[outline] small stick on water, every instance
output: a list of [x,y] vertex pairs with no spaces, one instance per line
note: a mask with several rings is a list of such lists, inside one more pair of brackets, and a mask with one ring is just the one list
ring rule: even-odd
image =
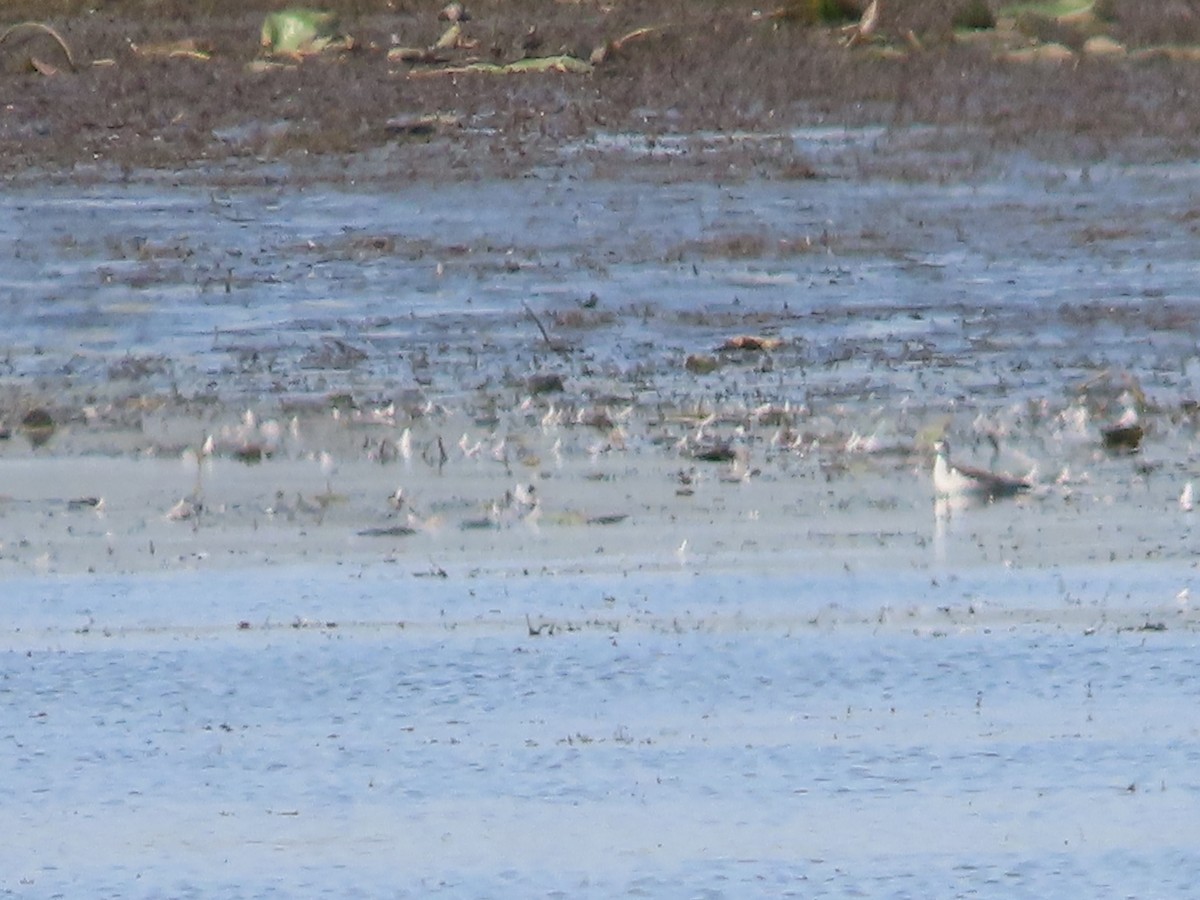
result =
[[527,302],[522,301],[522,306],[539,330],[548,346],[557,353],[566,353],[566,348],[564,344],[552,338],[548,331],[540,319]]
[[448,578],[448,574],[445,569],[440,566],[431,558],[430,561],[430,569],[425,571],[417,571],[413,573],[414,577],[423,578],[431,577],[444,578]]
[[526,301],[522,303],[524,309],[541,333],[547,344],[553,346],[553,341],[540,319]]

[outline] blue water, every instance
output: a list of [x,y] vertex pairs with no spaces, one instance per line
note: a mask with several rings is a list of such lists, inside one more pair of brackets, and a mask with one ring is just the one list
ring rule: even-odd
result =
[[[386,391],[415,380],[440,397],[462,401],[464,383],[476,387],[539,348],[526,305],[583,353],[561,362],[574,374],[635,374],[663,398],[694,395],[693,379],[677,384],[680,361],[742,330],[766,330],[786,339],[769,372],[742,371],[726,390],[799,403],[814,396],[892,404],[937,402],[974,409],[1019,401],[1067,402],[1071,388],[1106,369],[1132,371],[1164,401],[1192,395],[1196,379],[1187,365],[1199,336],[1190,217],[1200,168],[1194,166],[1094,167],[1087,172],[998,155],[994,166],[965,180],[940,183],[863,179],[650,183],[586,178],[571,166],[518,182],[438,185],[399,183],[368,192],[317,186],[280,190],[143,183],[0,190],[0,311],[4,313],[7,377],[108,381],[132,357],[156,364],[141,387],[251,397],[267,392]],[[319,351],[330,338],[348,342],[367,356],[350,371],[321,365]],[[899,152],[887,137],[842,154]],[[598,304],[591,318],[570,319],[593,294]],[[741,256],[738,240],[761,249]]]
[[[889,154],[895,135],[871,132],[864,140],[792,135],[837,178],[696,184],[632,169],[624,180],[581,178],[587,166],[548,168],[518,182],[225,189],[155,182],[0,189],[0,382],[21,401],[66,407],[77,435],[144,429],[142,399],[225,399],[233,410],[302,396],[332,429],[326,398],[345,391],[362,404],[417,397],[430,441],[445,409],[486,439],[538,429],[544,407],[517,415],[526,374],[549,368],[567,377],[567,403],[635,405],[627,446],[602,459],[615,510],[651,521],[642,531],[586,532],[576,552],[629,554],[589,575],[560,574],[521,536],[510,560],[451,559],[447,579],[412,574],[473,540],[457,530],[415,552],[354,542],[356,564],[338,565],[329,521],[267,522],[277,469],[264,463],[260,497],[230,497],[193,533],[196,555],[152,550],[170,494],[112,540],[166,566],[200,560],[210,537],[237,523],[247,552],[269,532],[311,536],[329,562],[213,572],[4,579],[0,604],[0,893],[25,897],[757,897],[1186,896],[1200,876],[1196,723],[1200,678],[1191,526],[1175,503],[1195,455],[1195,428],[1183,402],[1198,397],[1194,165],[1069,169],[1016,156],[947,183],[854,177],[856,154]],[[935,525],[906,453],[947,428],[977,460],[992,430],[1039,464],[1045,492],[1022,508],[974,511]],[[724,405],[765,474],[745,486],[706,479],[695,501],[677,498],[673,471],[654,482],[668,500],[637,499],[635,475]],[[63,563],[128,518],[63,518],[70,494],[0,506],[14,533],[2,550],[26,570]],[[1143,392],[1149,447],[1136,459],[1099,455],[1096,430],[1129,387]],[[747,331],[782,338],[775,352],[727,359],[713,376],[692,375],[683,362]],[[867,474],[843,447],[852,431],[897,442],[901,461]],[[748,409],[788,403],[799,443],[769,450],[775,425],[743,428]],[[400,475],[373,462],[369,508],[375,516]],[[580,482],[545,484],[550,512],[572,511]],[[502,489],[463,500],[464,517],[514,483],[505,461]],[[1055,542],[1067,544],[1088,565],[1055,565]],[[418,499],[431,468],[403,470]],[[531,314],[572,349],[550,350]],[[1087,435],[1066,414],[1087,403]],[[14,439],[0,457],[36,454]],[[404,561],[362,565],[375,552]]]
[[[0,886],[18,896],[732,896],[1146,896],[1179,892],[1198,872],[1189,826],[1200,809],[1195,726],[1186,710],[1200,691],[1200,641],[1187,615],[1171,618],[1166,631],[1117,627],[1119,617],[1142,622],[1157,591],[1150,568],[1113,571],[1108,591],[1132,587],[1098,630],[1081,627],[1061,597],[1062,579],[1084,592],[1092,572],[1029,574],[1015,593],[998,573],[975,572],[970,589],[1013,613],[1008,621],[956,626],[926,600],[920,579],[893,579],[886,588],[849,577],[660,576],[450,579],[436,582],[371,567],[16,582],[6,592],[0,666],[0,761],[4,768]],[[873,614],[878,600],[915,610],[903,624],[880,624]],[[835,602],[842,620],[821,622]]]

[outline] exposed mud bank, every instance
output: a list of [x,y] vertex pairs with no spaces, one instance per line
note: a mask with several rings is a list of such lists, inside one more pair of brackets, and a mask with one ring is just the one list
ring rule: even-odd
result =
[[[515,177],[556,159],[561,145],[607,132],[684,136],[703,130],[770,132],[835,124],[978,129],[976,165],[987,165],[990,150],[1022,146],[1061,158],[1179,158],[1193,154],[1200,123],[1194,97],[1200,87],[1200,66],[1188,51],[1200,28],[1179,5],[1116,3],[1112,18],[1091,26],[1013,21],[998,30],[954,33],[947,3],[887,4],[877,43],[847,49],[836,26],[814,27],[755,3],[624,2],[606,5],[524,0],[477,3],[449,62],[477,60],[490,64],[561,53],[589,63],[596,50],[642,27],[651,34],[610,54],[590,73],[448,74],[388,57],[400,46],[430,47],[443,31],[435,3],[330,2],[355,49],[263,66],[259,35],[269,4],[70,3],[5,6],[9,17],[43,19],[72,49],[73,70],[49,35],[23,31],[0,46],[4,103],[0,110],[0,165],[8,176],[114,177],[148,168],[166,171],[278,162],[324,178],[345,179],[344,163],[364,153],[379,158],[378,178],[469,181],[481,177]],[[725,161],[708,169],[709,179],[745,174],[747,162],[776,178],[820,168],[803,153],[759,153],[729,171]],[[1121,52],[1085,52],[1085,39],[1099,28]],[[917,167],[910,177],[938,178],[938,169]]]

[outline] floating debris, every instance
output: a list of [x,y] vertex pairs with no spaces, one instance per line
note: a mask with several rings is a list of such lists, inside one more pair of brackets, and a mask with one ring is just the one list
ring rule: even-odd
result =
[[531,394],[536,395],[551,393],[562,393],[565,389],[564,378],[558,373],[539,373],[530,376],[526,381],[526,388]]
[[462,128],[462,118],[456,115],[442,114],[415,114],[397,116],[390,119],[385,123],[385,129],[388,133],[403,136],[428,136],[452,128]]
[[35,408],[27,413],[21,420],[21,431],[35,449],[46,444],[56,431],[56,424],[50,413],[42,408]]
[[572,349],[568,343],[555,339],[550,333],[544,324],[541,319],[527,303],[523,302],[522,306],[527,315],[535,324],[542,336],[548,347],[555,352],[566,354]]
[[214,46],[209,42],[190,38],[179,40],[146,44],[137,44],[130,42],[129,47],[130,51],[136,56],[149,59],[189,59],[201,61],[209,61],[214,53]]
[[575,418],[575,424],[590,427],[601,431],[608,432],[617,427],[617,421],[606,406],[598,406],[579,410]]
[[462,26],[456,22],[449,26],[432,46],[430,50],[437,51],[460,50],[473,50],[478,48],[478,41],[464,37]]
[[[413,572],[413,577],[423,578],[424,577],[448,578],[448,572],[442,567],[431,561],[430,569],[426,570]],[[398,623],[402,629],[404,626],[404,622]]]
[[594,66],[588,62],[566,54],[556,56],[527,58],[504,64],[477,62],[456,66],[452,66],[409,72],[409,78],[467,74],[474,73],[500,75],[514,75],[536,73],[554,73],[590,75]]
[[353,39],[341,33],[338,17],[335,13],[298,8],[267,14],[261,29],[260,45],[267,54],[294,58],[352,49],[354,45]]
[[260,444],[247,444],[237,448],[232,451],[233,458],[238,461],[248,465],[253,465],[261,463],[264,458],[268,458],[271,454],[269,450]]
[[406,525],[393,525],[389,526],[372,527],[360,530],[356,532],[358,536],[369,537],[405,537],[414,535],[418,533],[417,529],[411,527]]
[[847,35],[844,45],[849,48],[871,41],[874,37],[878,28],[880,12],[879,0],[872,0],[857,23],[847,26],[843,30]]
[[478,530],[489,530],[500,529],[500,522],[490,516],[484,516],[464,520],[460,524],[460,528],[465,531]]
[[732,462],[738,458],[737,450],[732,441],[723,439],[709,439],[698,443],[690,442],[684,446],[683,451],[684,455],[690,458],[707,462]]
[[720,361],[714,356],[702,354],[691,354],[685,358],[684,367],[687,371],[694,374],[703,375],[711,374],[719,369],[721,365]]
[[339,338],[329,336],[321,337],[321,347],[311,349],[302,356],[299,363],[301,368],[315,369],[349,370],[368,360],[368,353]]
[[432,48],[412,47],[392,47],[387,54],[387,60],[392,63],[401,62],[415,64],[433,65],[448,62],[451,57],[447,54]]
[[725,341],[718,347],[718,351],[765,351],[777,349],[784,344],[783,339],[770,337],[746,335],[731,337]]
[[1109,452],[1123,454],[1132,454],[1138,451],[1145,432],[1143,427],[1139,424],[1126,425],[1118,424],[1101,429],[1103,447]]
[[[52,27],[43,23],[34,21],[28,21],[15,24],[7,28],[0,36],[0,44],[4,44],[9,38],[22,32],[32,32],[46,34],[54,40],[65,56],[68,68],[74,72],[77,68],[74,57],[68,44],[59,32]],[[59,72],[57,67],[31,54],[28,59],[29,68],[45,76],[55,75]]]
[[1126,626],[1118,627],[1117,632],[1166,632],[1168,629],[1166,624],[1162,622],[1155,622],[1148,621],[1136,626]]
[[659,26],[648,26],[635,29],[614,40],[609,41],[594,48],[590,55],[589,62],[594,66],[608,61],[625,50],[632,43],[639,42],[663,33],[663,29]]
[[625,521],[629,518],[629,514],[603,514],[588,517],[585,521],[586,525],[611,525],[618,524]]

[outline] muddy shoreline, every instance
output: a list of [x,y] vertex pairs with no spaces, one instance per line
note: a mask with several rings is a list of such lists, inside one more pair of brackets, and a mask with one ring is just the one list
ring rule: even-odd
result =
[[[847,49],[839,27],[804,25],[756,4],[523,2],[478,4],[465,24],[464,50],[454,50],[440,68],[474,60],[503,62],[560,53],[586,62],[598,47],[642,27],[653,31],[585,74],[437,74],[438,68],[388,60],[397,46],[434,44],[446,23],[437,19],[438,4],[331,2],[355,49],[301,59],[264,59],[258,33],[270,5],[109,3],[95,12],[68,4],[45,20],[73,51],[74,71],[46,34],[21,32],[1,46],[0,164],[7,179],[142,179],[145,172],[204,172],[211,178],[266,179],[467,181],[482,177],[519,177],[546,165],[561,165],[560,147],[606,134],[685,135],[701,132],[780,132],[829,125],[948,129],[940,144],[960,157],[953,171],[937,165],[912,166],[903,177],[934,180],[985,173],[994,153],[1024,148],[1041,156],[1074,160],[1179,159],[1195,152],[1200,116],[1190,98],[1200,86],[1200,65],[1189,58],[1186,44],[1200,29],[1186,18],[1155,17],[1141,4],[1119,4],[1115,17],[1096,26],[1122,49],[1101,55],[1082,49],[1087,32],[1050,23],[1045,35],[1027,25],[971,34],[953,32],[936,4],[913,3],[887,14],[877,43]],[[792,149],[701,157],[667,178],[829,177],[818,161]],[[8,6],[13,21],[47,11]],[[1050,46],[1062,48],[1067,57],[1036,55]]]

